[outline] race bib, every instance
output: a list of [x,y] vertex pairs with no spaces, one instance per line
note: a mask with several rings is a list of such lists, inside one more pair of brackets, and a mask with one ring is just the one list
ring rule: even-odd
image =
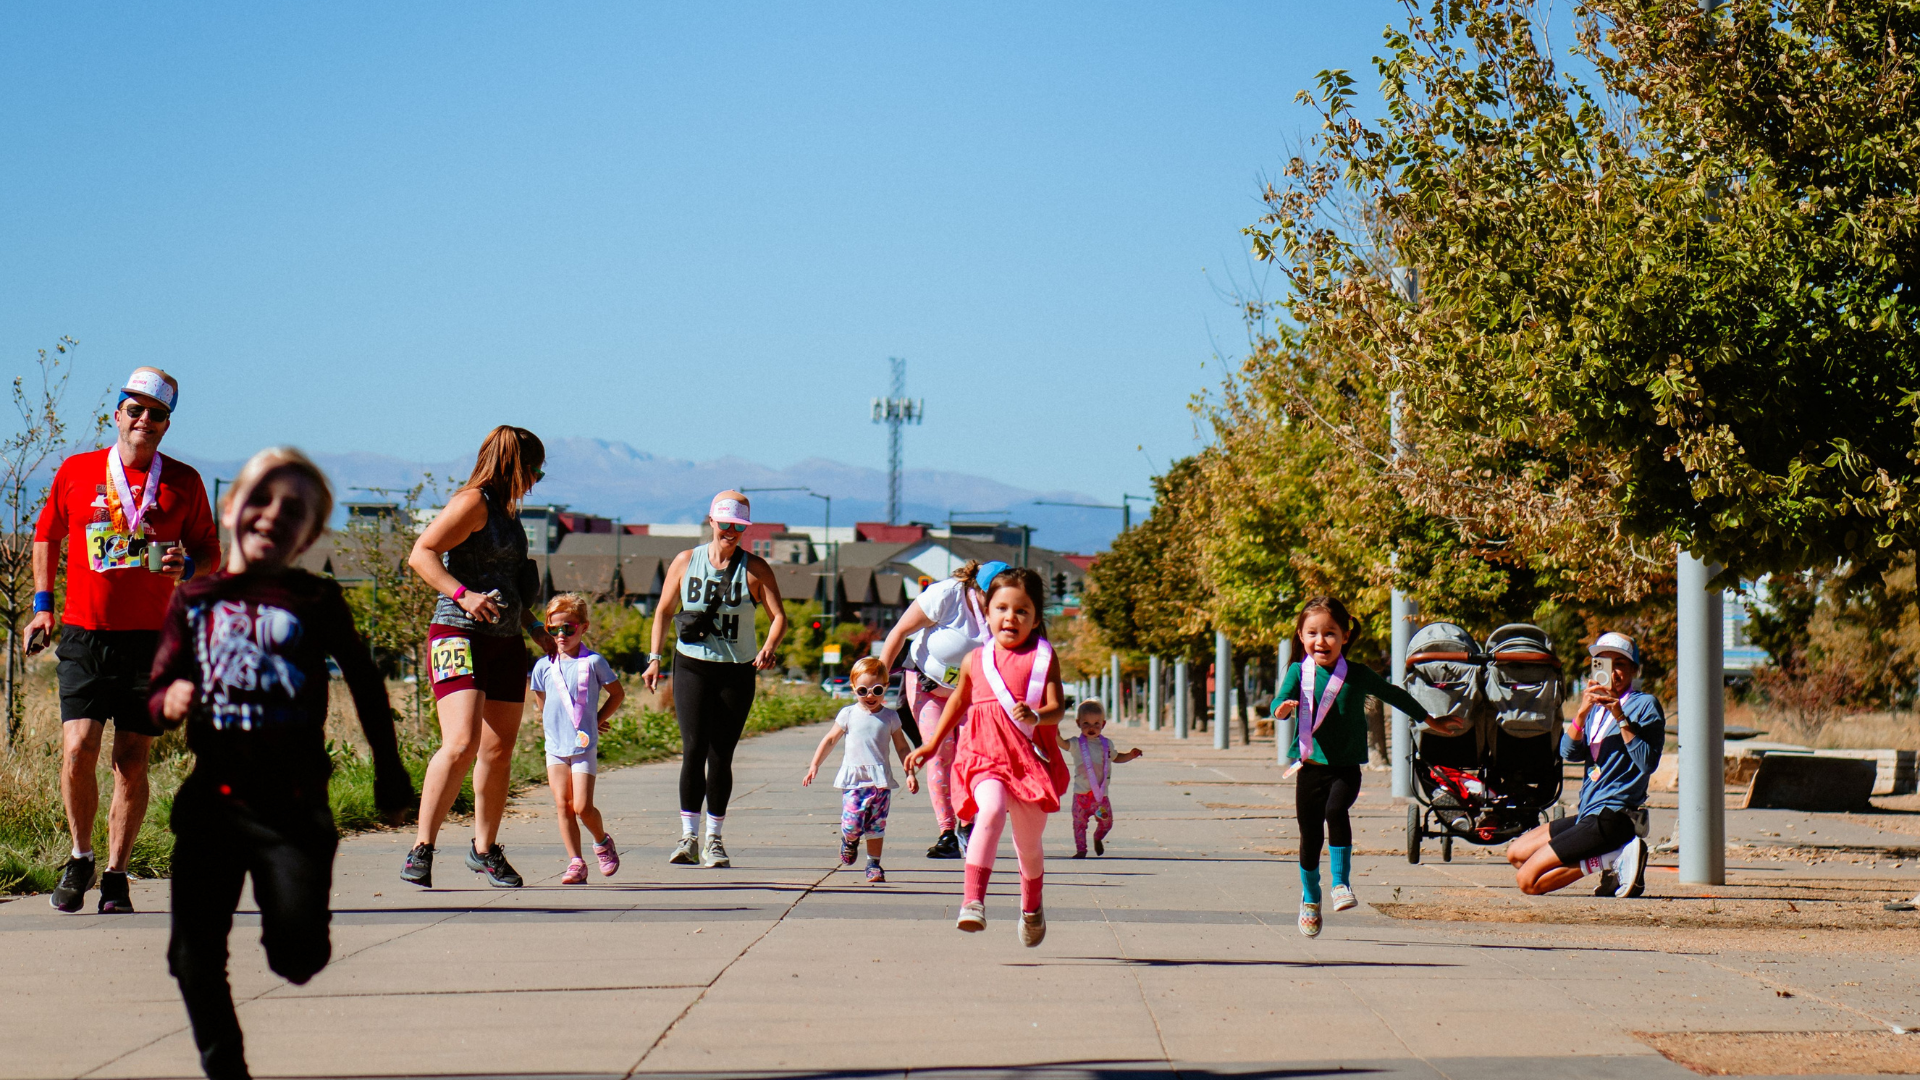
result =
[[430,655],[431,682],[438,683],[474,674],[472,647],[470,639],[463,636],[450,636],[434,639],[431,644]]
[[110,521],[89,523],[86,530],[86,545],[89,564],[95,572],[124,569],[143,568],[148,540],[144,537],[133,537],[129,532],[116,530]]

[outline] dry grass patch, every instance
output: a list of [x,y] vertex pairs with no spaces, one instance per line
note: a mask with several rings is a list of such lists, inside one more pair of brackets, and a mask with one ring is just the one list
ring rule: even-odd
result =
[[1634,1033],[1636,1037],[1678,1064],[1705,1075],[1839,1075],[1920,1073],[1920,1037],[1883,1031],[1818,1031],[1810,1032],[1706,1032]]

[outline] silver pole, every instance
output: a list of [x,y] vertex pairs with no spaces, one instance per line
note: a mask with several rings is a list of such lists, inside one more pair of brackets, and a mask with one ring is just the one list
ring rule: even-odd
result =
[[1108,676],[1108,686],[1109,694],[1107,704],[1109,713],[1117,722],[1124,717],[1121,699],[1122,688],[1119,656],[1116,652],[1111,654]]
[[[1277,761],[1282,766],[1288,764],[1288,749],[1294,740],[1296,729],[1292,717],[1283,719],[1276,717],[1274,721]],[[1277,652],[1276,707],[1280,704],[1277,696],[1292,660],[1291,655],[1292,639],[1287,637],[1279,644]]]
[[1147,726],[1149,730],[1156,731],[1160,730],[1162,725],[1162,708],[1163,694],[1161,658],[1156,654],[1149,657],[1147,716]]
[[1722,623],[1723,594],[1707,584],[1722,569],[1682,552],[1677,565],[1677,718],[1680,735],[1679,879],[1683,883],[1716,885],[1725,883],[1723,630]]
[[1224,631],[1216,630],[1215,639],[1215,661],[1214,668],[1215,680],[1213,730],[1215,750],[1230,749],[1230,726],[1232,681],[1232,655],[1231,646]]
[[1190,689],[1189,676],[1189,660],[1183,656],[1176,658],[1174,666],[1174,690],[1173,713],[1174,736],[1178,739],[1187,739],[1189,734]]
[[[1391,602],[1392,627],[1391,638],[1391,672],[1394,685],[1403,687],[1406,681],[1408,648],[1419,609],[1417,603],[1400,590],[1393,590]],[[1391,713],[1392,792],[1395,797],[1412,797],[1411,742],[1410,717],[1394,708]]]

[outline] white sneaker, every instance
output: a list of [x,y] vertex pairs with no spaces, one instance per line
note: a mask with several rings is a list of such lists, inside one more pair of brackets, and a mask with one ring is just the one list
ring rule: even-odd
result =
[[691,834],[683,834],[669,860],[670,864],[685,865],[698,865],[700,858],[700,842],[698,836]]
[[1350,886],[1345,884],[1337,884],[1332,887],[1333,911],[1337,912],[1348,911],[1358,906],[1358,900]]
[[1642,878],[1647,860],[1647,849],[1643,840],[1636,836],[1624,846],[1615,862],[1615,872],[1619,880],[1613,896],[1620,898],[1628,897]]
[[707,868],[730,868],[730,859],[719,836],[708,836],[706,840],[701,865]]
[[1307,903],[1302,902],[1298,917],[1298,927],[1301,934],[1310,937],[1316,937],[1321,933],[1322,923],[1319,904]]
[[984,904],[980,901],[969,901],[962,904],[956,926],[960,930],[967,932],[976,932],[983,931],[986,926],[986,918],[984,912]]

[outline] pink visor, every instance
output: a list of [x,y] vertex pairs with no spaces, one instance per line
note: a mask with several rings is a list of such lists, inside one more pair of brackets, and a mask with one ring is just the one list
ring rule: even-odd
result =
[[745,502],[726,496],[718,496],[711,503],[709,515],[715,523],[722,523],[740,525],[748,525],[752,523],[748,506]]

